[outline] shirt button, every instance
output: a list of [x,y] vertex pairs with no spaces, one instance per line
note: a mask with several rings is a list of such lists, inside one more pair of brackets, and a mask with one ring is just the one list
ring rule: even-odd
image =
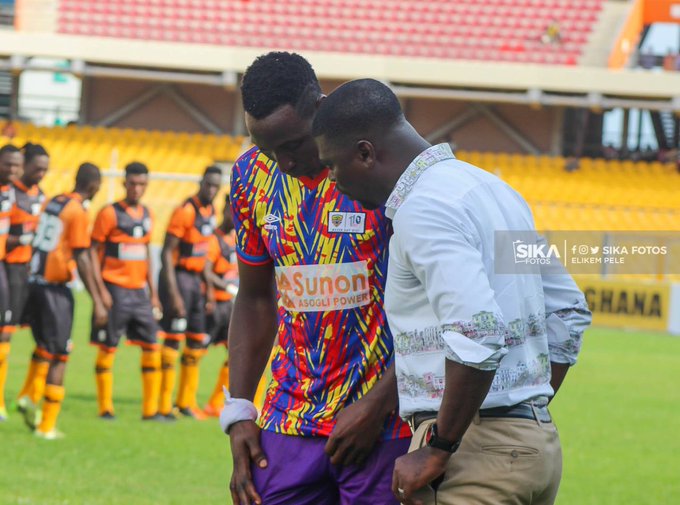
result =
[[515,450],[514,449],[511,453],[511,457],[514,459],[518,458],[518,452]]

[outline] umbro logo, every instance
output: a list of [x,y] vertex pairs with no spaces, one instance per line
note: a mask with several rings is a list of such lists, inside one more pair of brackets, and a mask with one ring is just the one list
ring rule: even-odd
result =
[[278,228],[278,223],[281,223],[281,218],[278,216],[274,214],[269,214],[264,217],[264,224],[265,222],[264,228],[267,230],[277,230]]

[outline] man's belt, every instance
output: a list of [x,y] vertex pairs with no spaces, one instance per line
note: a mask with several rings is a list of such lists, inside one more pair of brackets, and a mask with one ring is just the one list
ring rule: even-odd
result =
[[[521,403],[507,407],[497,407],[485,409],[479,410],[479,418],[515,418],[532,420],[536,420],[543,423],[551,423],[552,419],[546,406],[537,406],[530,403]],[[407,419],[409,425],[414,433],[423,422],[436,419],[439,412],[433,411],[425,411],[423,412],[416,412]]]

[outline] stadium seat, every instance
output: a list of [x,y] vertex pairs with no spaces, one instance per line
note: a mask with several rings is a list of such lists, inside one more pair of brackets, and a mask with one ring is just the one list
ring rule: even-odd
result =
[[[408,0],[277,0],[246,1],[184,0],[62,0],[59,4],[57,31],[68,34],[252,47],[268,47],[286,49],[312,49],[334,52],[389,54],[413,57],[448,58],[568,65],[577,64],[605,0],[481,0],[460,2]],[[559,20],[562,31],[562,44],[546,46],[540,42],[541,35],[553,19]],[[275,26],[262,20],[269,18],[277,19]]]

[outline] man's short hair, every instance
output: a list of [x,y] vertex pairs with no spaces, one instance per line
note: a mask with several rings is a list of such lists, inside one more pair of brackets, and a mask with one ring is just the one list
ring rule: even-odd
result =
[[327,135],[332,138],[334,143],[343,142],[353,142],[362,138],[369,138],[388,130],[401,122],[404,116],[398,99],[389,87],[379,81],[371,79],[361,79],[345,83],[332,92],[319,106],[313,125],[313,133],[315,137]]
[[100,169],[92,163],[86,162],[80,165],[77,172],[76,177],[75,183],[77,189],[83,189],[87,188],[91,184],[101,180],[101,176]]
[[321,94],[321,88],[315,73],[308,61],[298,54],[286,52],[271,52],[257,58],[248,68],[243,76],[241,84],[241,91],[244,110],[255,119],[261,119],[266,117],[282,106],[289,105],[293,107],[301,118],[308,118],[313,114],[318,99]]
[[9,154],[17,153],[21,152],[20,149],[15,146],[11,144],[6,144],[0,148],[0,156],[1,156],[8,153]]
[[203,175],[204,178],[209,175],[215,174],[220,176],[221,178],[223,174],[222,170],[219,166],[213,165],[211,165],[206,168]]
[[28,142],[21,149],[24,155],[24,163],[26,164],[33,160],[36,156],[49,156],[48,152],[47,152],[43,146],[39,144],[35,144]]
[[148,167],[143,163],[134,161],[126,165],[125,169],[125,173],[126,177],[134,175],[147,175],[149,172]]

